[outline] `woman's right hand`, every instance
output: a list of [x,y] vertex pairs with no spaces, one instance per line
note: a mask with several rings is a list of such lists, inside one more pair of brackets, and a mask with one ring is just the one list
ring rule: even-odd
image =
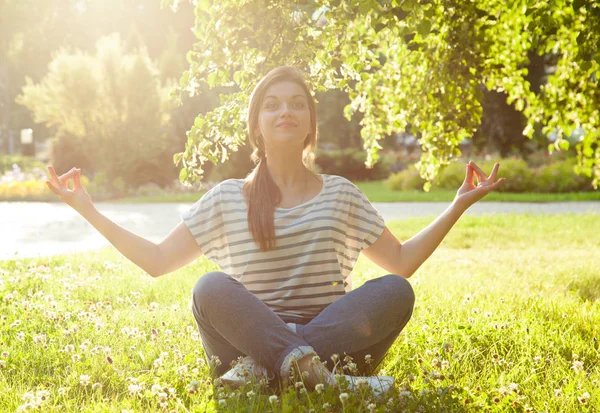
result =
[[[81,185],[80,176],[81,178],[81,169],[73,168],[69,171],[59,177],[58,177],[52,165],[47,167],[49,172],[51,181],[46,181],[47,185],[52,192],[57,195],[59,199],[70,206],[82,215],[86,212],[94,208],[94,206],[90,196]],[[72,178],[73,180],[73,190],[68,189],[68,181]]]

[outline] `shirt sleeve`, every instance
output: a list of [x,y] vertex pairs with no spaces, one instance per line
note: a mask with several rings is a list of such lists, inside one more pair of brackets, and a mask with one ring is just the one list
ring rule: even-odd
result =
[[194,237],[202,252],[208,259],[220,265],[220,257],[219,251],[223,249],[225,245],[225,239],[223,218],[220,199],[220,185],[217,185],[207,192],[193,205],[186,211],[180,214],[182,219]]
[[385,228],[385,223],[384,219],[358,187],[348,180],[350,192],[348,217],[347,232],[347,237],[350,245],[358,246],[361,251],[370,246],[381,236]]

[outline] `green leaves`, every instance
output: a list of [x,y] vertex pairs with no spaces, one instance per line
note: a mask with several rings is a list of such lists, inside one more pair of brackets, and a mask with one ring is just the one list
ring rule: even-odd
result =
[[[187,57],[190,67],[181,77],[180,86],[187,89],[204,81],[211,87],[235,84],[239,87],[236,98],[204,117],[197,118],[190,132],[190,144],[182,158],[196,157],[197,162],[222,162],[235,145],[245,141],[245,108],[253,86],[273,67],[291,64],[306,68],[306,76],[314,90],[342,89],[348,92],[351,103],[344,108],[344,114],[349,120],[356,110],[362,113],[362,133],[368,164],[377,163],[380,139],[411,124],[415,133],[420,132],[423,152],[418,168],[422,177],[432,181],[441,167],[457,155],[460,142],[471,137],[479,125],[482,113],[483,85],[489,90],[505,92],[510,102],[528,118],[526,136],[533,137],[536,125],[546,125],[549,130],[573,131],[577,123],[586,131],[580,151],[582,165],[594,154],[589,149],[600,139],[598,78],[600,59],[594,48],[600,41],[600,27],[584,1],[580,9],[547,0],[521,3],[520,7],[508,8],[501,0],[474,0],[470,2],[437,2],[409,0],[391,3],[375,1],[319,3],[303,2],[300,10],[297,2],[279,1],[266,9],[260,0],[223,0],[208,7],[205,1],[199,1],[195,11],[198,17],[194,31],[199,40]],[[554,69],[541,93],[531,91],[526,65],[530,51],[552,54],[550,67]],[[289,24],[295,13],[304,13],[312,18],[310,24]],[[600,176],[599,158],[592,161],[596,176]],[[186,179],[197,179],[202,172],[190,171]],[[567,149],[567,143],[557,143],[557,149]]]

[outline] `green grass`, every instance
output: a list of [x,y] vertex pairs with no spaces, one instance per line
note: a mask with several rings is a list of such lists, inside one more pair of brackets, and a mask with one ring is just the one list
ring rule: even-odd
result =
[[[274,405],[269,404],[270,393],[252,384],[236,392],[216,386],[209,379],[207,366],[202,362],[203,352],[189,307],[190,291],[199,276],[216,268],[203,258],[171,274],[154,280],[121,256],[114,248],[74,255],[0,262],[4,273],[0,277],[0,411],[14,411],[30,397],[45,396],[40,411],[60,412],[191,411],[305,412],[312,408],[317,412],[368,412],[367,404],[375,403],[374,411],[465,412],[595,412],[600,404],[600,273],[600,221],[596,215],[494,215],[482,217],[463,216],[438,249],[410,280],[416,292],[415,314],[384,360],[381,373],[395,375],[398,386],[391,398],[375,402],[368,393],[351,393],[344,406],[334,390],[304,394],[291,390],[280,395]],[[402,240],[407,240],[431,222],[433,217],[389,222],[389,227]],[[386,274],[361,256],[354,271],[355,287],[372,278]],[[159,408],[159,389],[165,389],[167,409]],[[166,354],[162,368],[153,365],[162,352]],[[81,384],[82,375],[89,375],[88,385]],[[139,393],[133,382],[144,383]]]

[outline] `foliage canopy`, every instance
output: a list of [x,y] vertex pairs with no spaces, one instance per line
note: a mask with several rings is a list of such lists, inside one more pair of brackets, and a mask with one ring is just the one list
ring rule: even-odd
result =
[[[369,167],[378,161],[379,141],[387,134],[412,128],[421,133],[422,156],[417,165],[422,177],[430,181],[452,157],[460,155],[459,143],[472,136],[481,122],[483,90],[507,93],[507,101],[528,118],[524,134],[531,138],[535,132],[558,136],[548,149],[566,150],[573,131],[583,131],[576,145],[578,157],[576,172],[594,177],[594,187],[600,186],[600,88],[598,76],[600,65],[600,6],[592,0],[515,0],[508,3],[498,0],[381,0],[345,1],[198,0],[195,7],[196,21],[194,31],[198,41],[186,56],[190,66],[181,76],[179,93],[195,94],[202,82],[211,86],[238,86],[237,92],[221,96],[221,107],[197,117],[189,132],[185,151],[174,156],[175,165],[183,164],[179,180],[185,183],[194,183],[203,175],[202,164],[222,162],[245,141],[245,127],[248,98],[256,82],[272,68],[282,65],[294,65],[303,69],[315,90],[341,89],[349,94],[351,101],[344,110],[348,119],[356,110],[363,113],[361,133]],[[549,73],[545,84],[539,90],[532,90],[526,66],[531,53],[547,56]],[[175,0],[163,0],[163,5],[177,6]]]

